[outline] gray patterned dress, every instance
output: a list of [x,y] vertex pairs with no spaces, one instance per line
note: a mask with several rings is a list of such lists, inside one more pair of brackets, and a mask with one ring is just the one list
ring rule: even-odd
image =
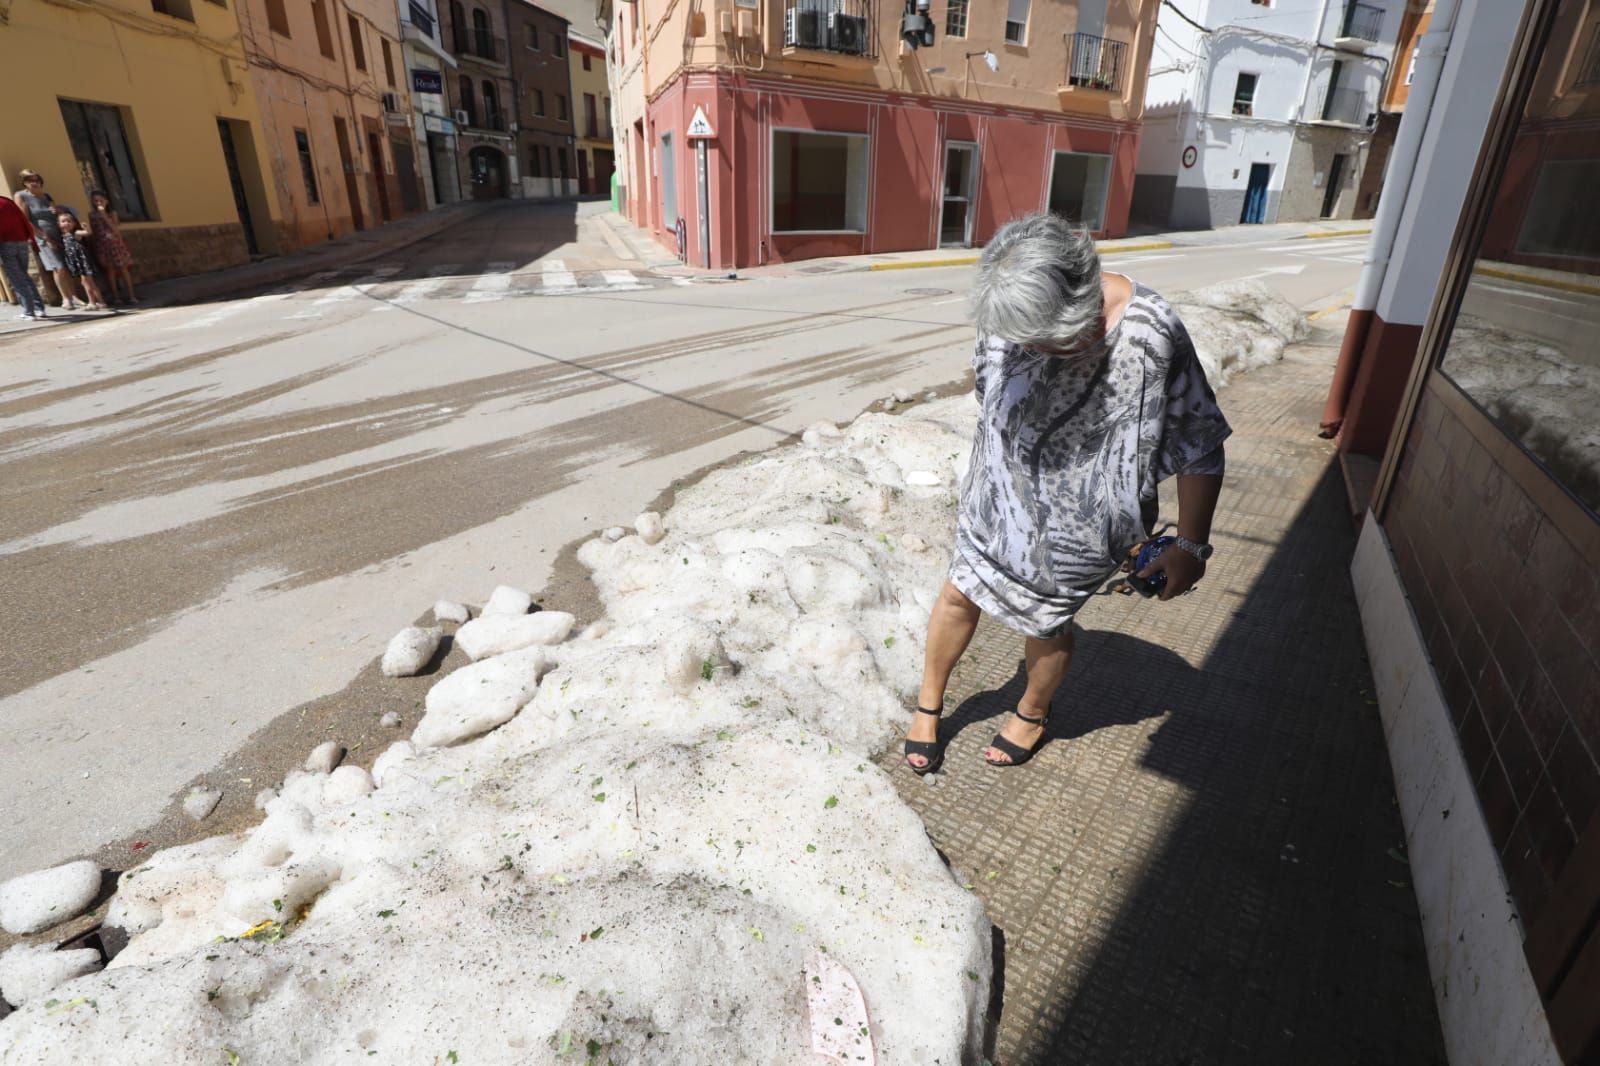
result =
[[1146,538],[1156,516],[1158,482],[1173,474],[1221,474],[1224,442],[1231,430],[1216,402],[1187,333],[1175,311],[1155,292],[1137,283],[1123,315],[1097,347],[1073,356],[1048,355],[993,337],[979,337],[973,361],[981,414],[970,463],[963,482],[950,581],[980,607],[1008,627],[1041,639],[1060,635],[1089,596],[1115,571],[1131,546]]

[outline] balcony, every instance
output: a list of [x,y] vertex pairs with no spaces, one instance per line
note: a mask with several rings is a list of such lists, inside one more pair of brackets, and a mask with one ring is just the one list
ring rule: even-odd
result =
[[435,21],[433,15],[424,7],[412,0],[407,6],[407,16],[405,21],[416,28],[423,36],[431,39],[434,34]]
[[1384,14],[1383,9],[1370,4],[1351,2],[1346,7],[1341,27],[1335,39],[1335,46],[1362,48],[1379,40]]
[[1329,90],[1325,99],[1321,115],[1316,121],[1322,124],[1355,127],[1365,127],[1369,125],[1371,110],[1365,93],[1357,89],[1336,89]]
[[488,33],[468,29],[457,26],[452,36],[452,51],[459,57],[474,58],[503,65],[506,61],[505,40]]
[[1074,33],[1067,36],[1068,56],[1065,87],[1073,89],[1090,89],[1120,94],[1124,86],[1127,67],[1128,43],[1085,33]]
[[873,59],[877,57],[875,10],[874,0],[785,0],[784,21],[784,51],[808,51]]

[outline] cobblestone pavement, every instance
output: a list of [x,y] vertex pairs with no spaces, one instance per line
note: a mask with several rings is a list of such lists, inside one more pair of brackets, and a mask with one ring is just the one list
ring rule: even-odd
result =
[[[1023,690],[1019,638],[985,619],[947,694],[944,735],[952,738],[944,770],[930,786],[899,765],[898,746],[885,758],[904,797],[921,814],[936,845],[984,902],[994,923],[997,980],[989,1054],[996,1064],[1445,1063],[1391,776],[1348,572],[1353,539],[1331,445],[1314,435],[1338,336],[1323,330],[1278,364],[1237,378],[1220,399],[1236,430],[1214,535],[1218,555],[1195,594],[1167,604],[1108,594],[1085,609],[1076,659],[1055,701],[1045,747],[1027,766],[999,771],[982,764],[979,754]],[[1163,518],[1176,517],[1169,494]]]

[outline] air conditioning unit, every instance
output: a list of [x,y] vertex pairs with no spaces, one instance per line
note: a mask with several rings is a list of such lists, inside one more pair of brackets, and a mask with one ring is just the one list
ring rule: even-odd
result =
[[470,117],[467,111],[458,109],[454,111],[454,121],[459,125],[470,125]]
[[756,36],[754,11],[742,10],[736,13],[737,36],[743,38],[751,38]]
[[785,13],[785,47],[819,48],[822,44],[822,29],[819,11],[807,11],[791,8]]
[[866,51],[867,21],[863,16],[848,15],[838,12],[829,12],[828,17],[828,48],[833,51],[846,54],[861,55]]
[[397,114],[400,110],[397,94],[392,92],[386,92],[382,94],[382,103],[385,111]]

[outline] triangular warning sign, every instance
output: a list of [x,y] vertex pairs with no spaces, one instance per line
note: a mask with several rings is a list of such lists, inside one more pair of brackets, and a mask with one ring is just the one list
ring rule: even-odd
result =
[[714,138],[715,134],[702,106],[697,105],[690,123],[687,128],[686,134],[687,138]]

